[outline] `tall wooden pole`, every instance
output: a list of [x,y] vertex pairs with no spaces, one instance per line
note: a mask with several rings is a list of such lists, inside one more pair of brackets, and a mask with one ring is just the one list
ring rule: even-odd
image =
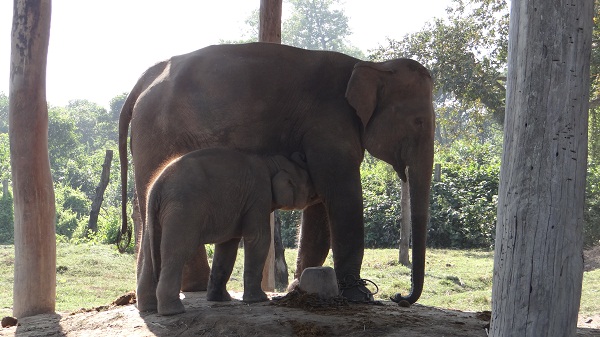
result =
[[[282,4],[282,0],[260,0],[259,21],[259,42],[281,43],[281,26]],[[264,291],[275,291],[275,250],[273,238],[275,232],[274,227],[274,215],[271,213],[270,222],[272,239],[268,255],[263,272],[263,276],[262,287]]]
[[282,5],[282,0],[260,0],[259,29],[259,42],[281,43],[281,27]]
[[15,252],[13,314],[17,318],[43,313],[55,312],[56,274],[55,203],[48,153],[48,114],[46,102],[46,65],[50,30],[51,0],[15,0],[14,5],[11,50],[9,101],[9,131],[11,163],[14,199]]
[[559,0],[553,1],[533,0],[529,1],[513,1],[511,8],[504,149],[501,169],[493,282],[491,336],[575,336],[581,292],[583,268],[582,251],[582,229],[587,158],[587,136],[589,73],[592,29],[593,0]]

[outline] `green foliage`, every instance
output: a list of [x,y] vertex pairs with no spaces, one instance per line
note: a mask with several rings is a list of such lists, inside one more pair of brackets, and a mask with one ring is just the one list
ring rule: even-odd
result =
[[457,142],[453,146],[438,153],[438,161],[442,166],[441,180],[432,182],[430,223],[428,231],[428,245],[432,247],[459,248],[491,248],[494,243],[500,163],[500,147],[489,144],[470,144],[466,142]]
[[8,97],[4,92],[0,92],[0,133],[3,134],[7,134],[8,132],[8,122],[9,104]]
[[493,120],[502,123],[504,118],[505,80],[508,28],[508,10],[506,1],[498,0],[475,0],[467,2],[460,0],[455,0],[444,18],[437,18],[417,32],[408,34],[401,40],[388,39],[388,44],[371,51],[369,59],[379,61],[402,57],[412,58],[424,64],[431,72],[435,81],[434,98],[436,104],[437,122],[436,139],[443,144],[448,144],[457,139],[476,136],[481,139],[486,139],[489,128],[494,126]]
[[289,211],[279,210],[278,212],[279,218],[281,222],[281,237],[283,246],[289,248],[293,248],[297,247],[297,242],[299,226],[301,222],[302,215],[302,211]]
[[[9,137],[8,133],[0,133],[0,180],[9,180],[12,178],[10,172],[11,172],[10,161],[10,152]],[[1,105],[0,108],[1,111]]]
[[91,202],[84,193],[69,186],[63,185],[55,185],[56,218],[56,234],[70,240],[77,228],[83,225],[87,225],[87,216],[89,213]]
[[[346,38],[352,34],[348,24],[348,18],[345,14],[340,0],[287,0],[293,7],[290,18],[282,22],[282,43],[288,45],[306,49],[338,51],[358,58],[365,59],[364,53],[359,49],[348,42]],[[221,40],[220,43],[245,43],[258,41],[259,23],[259,9],[253,11],[245,21],[245,27],[241,39],[236,41],[226,40]]]
[[365,159],[361,166],[361,181],[363,188],[364,222],[365,228],[365,246],[369,248],[388,248],[397,246],[399,238],[399,233],[401,213],[400,203],[401,199],[401,193],[400,180],[394,170],[386,163],[366,154]]
[[12,195],[9,190],[7,193],[3,194],[0,200],[0,244],[12,244],[14,241],[14,220],[13,199]]
[[348,23],[348,18],[340,5],[340,0],[316,0],[311,1],[303,0],[288,0],[293,7],[293,11],[291,17],[283,23],[282,32],[282,43],[306,49],[317,50],[329,50],[342,52],[360,58],[364,57],[361,51],[350,45],[346,38],[352,34]]
[[592,161],[588,163],[586,186],[586,202],[584,214],[584,246],[588,247],[600,244],[600,169],[596,163]]

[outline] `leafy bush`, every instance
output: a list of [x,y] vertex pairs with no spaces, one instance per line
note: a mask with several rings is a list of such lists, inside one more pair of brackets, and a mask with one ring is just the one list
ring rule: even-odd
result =
[[14,241],[14,220],[13,199],[12,194],[9,192],[2,195],[0,199],[0,244],[12,244]]
[[400,179],[390,165],[382,161],[376,159],[369,155],[366,155],[361,168],[361,181],[363,189],[364,220],[365,230],[365,246],[368,248],[388,248],[397,246],[399,238],[399,233],[401,212],[400,203],[401,200]]
[[593,160],[588,163],[586,186],[586,196],[584,216],[584,246],[589,247],[600,244],[600,169]]
[[287,248],[296,248],[298,235],[299,225],[301,223],[302,211],[287,211],[279,210],[278,212],[281,223],[281,237],[283,246]]
[[90,201],[84,193],[65,185],[57,184],[55,188],[56,218],[56,231],[57,235],[62,235],[71,240],[77,228],[83,225],[87,225],[88,215],[89,217]]
[[438,162],[442,162],[442,170],[441,179],[432,183],[430,222],[428,232],[428,245],[433,247],[456,248],[491,248],[494,243],[500,163],[499,147],[489,144],[482,145],[463,142],[457,142],[451,147],[438,154]]

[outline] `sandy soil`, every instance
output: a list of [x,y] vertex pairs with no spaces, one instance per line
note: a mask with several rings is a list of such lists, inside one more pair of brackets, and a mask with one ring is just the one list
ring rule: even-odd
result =
[[[240,301],[242,293],[231,293],[235,300],[225,303],[206,302],[204,292],[196,293],[185,293],[184,303],[188,312],[184,314],[166,317],[148,313],[140,313],[132,303],[135,299],[130,296],[124,296],[109,306],[70,313],[61,313],[50,315],[39,315],[21,319],[18,326],[0,329],[0,336],[21,336],[25,337],[50,336],[277,336],[401,336],[405,337],[434,336],[486,337],[490,316],[489,312],[472,313],[427,307],[416,304],[410,307],[401,307],[390,301],[382,301],[379,305],[349,304],[341,299],[325,302],[306,295],[288,296],[283,299],[249,305]],[[578,323],[578,336],[600,336],[600,314],[589,317],[580,317]],[[585,271],[600,268],[600,247],[585,252]],[[284,294],[269,294],[276,297]]]
[[[490,312],[475,313],[445,310],[417,305],[406,308],[386,300],[379,305],[351,304],[340,301],[333,303],[313,303],[296,299],[273,301],[249,305],[240,301],[241,293],[232,294],[239,299],[226,303],[206,302],[204,293],[185,293],[186,313],[168,317],[145,313],[141,314],[133,304],[95,309],[68,314],[39,315],[19,320],[19,326],[0,330],[0,336],[188,336],[402,336],[406,337],[435,336],[486,337]],[[580,319],[579,336],[600,336],[600,315]]]

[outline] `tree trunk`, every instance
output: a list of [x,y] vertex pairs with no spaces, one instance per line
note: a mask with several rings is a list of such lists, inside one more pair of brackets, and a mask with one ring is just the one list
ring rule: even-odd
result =
[[[259,42],[281,43],[281,26],[282,0],[261,0],[260,4],[259,19]],[[281,264],[281,261],[276,262],[274,240],[271,240],[271,245],[269,250],[269,254],[266,261],[263,272],[263,281],[262,286],[264,291],[275,291],[275,264]],[[271,234],[273,238],[275,232],[274,223],[274,215],[271,213]],[[280,237],[278,241],[282,241]],[[285,266],[285,261],[282,262]]]
[[48,154],[48,113],[46,99],[46,65],[50,28],[51,0],[14,0],[11,44],[11,56],[9,102],[9,126],[10,152],[14,199],[15,253],[13,300],[13,315],[19,318],[44,313],[51,313],[55,311],[56,281],[55,200]]
[[110,170],[113,154],[113,150],[106,150],[104,162],[102,166],[102,170],[100,182],[96,189],[94,199],[92,203],[88,225],[88,232],[90,231],[96,233],[98,229],[97,223],[100,209],[103,201],[103,196],[110,179]]
[[9,183],[6,179],[2,181],[2,185],[3,197],[7,197],[6,196],[8,193],[8,187]]
[[[268,292],[273,292],[275,289],[275,276],[274,272],[275,260],[275,256],[273,240],[271,240],[271,244],[269,250],[268,256],[267,256],[263,270],[263,274],[261,286],[263,291]],[[274,235],[274,215],[272,212],[270,215],[271,232],[270,233],[272,239]]]
[[399,252],[399,258],[398,262],[405,266],[410,267],[409,254],[409,249],[411,233],[411,223],[410,202],[409,181],[405,182],[401,182],[401,227],[400,231]]
[[490,336],[575,336],[581,292],[583,268],[582,251],[582,231],[587,153],[587,124],[590,56],[593,8],[593,0],[563,0],[550,2],[549,1],[513,1],[511,7],[506,115],[504,134],[504,147],[500,180],[492,301],[492,318]]
[[280,211],[274,211],[274,241],[275,267],[274,265],[275,273],[275,288],[279,290],[285,290],[289,283],[288,272],[288,268],[285,259],[285,250],[282,242],[281,233],[281,226]]
[[260,7],[259,40],[260,42],[281,43],[281,27],[282,5],[282,0],[260,0]]

